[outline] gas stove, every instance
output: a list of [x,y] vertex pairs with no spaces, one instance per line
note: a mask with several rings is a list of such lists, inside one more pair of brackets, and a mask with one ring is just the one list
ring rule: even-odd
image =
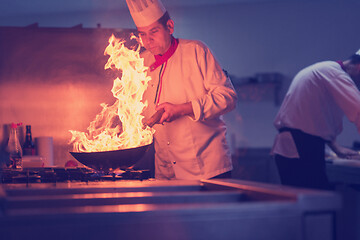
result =
[[48,168],[24,168],[23,170],[5,169],[0,169],[0,183],[40,183],[75,182],[88,182],[130,180],[144,180],[150,178],[150,170],[132,170],[120,171],[116,173],[108,174],[104,174],[100,172],[97,172],[91,169],[79,167],[73,168],[50,167]]

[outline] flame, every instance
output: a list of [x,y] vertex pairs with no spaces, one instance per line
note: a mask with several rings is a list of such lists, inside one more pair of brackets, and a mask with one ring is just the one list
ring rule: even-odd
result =
[[130,49],[124,46],[125,40],[118,39],[113,35],[109,39],[109,44],[106,48],[104,54],[110,56],[105,66],[105,69],[112,69],[119,70],[122,74],[121,79],[117,78],[114,81],[113,86],[111,91],[116,100],[112,106],[102,103],[102,110],[90,124],[87,129],[88,133],[78,131],[70,130],[72,137],[70,141],[73,145],[74,152],[93,152],[117,150],[137,147],[147,145],[152,142],[154,130],[147,126],[145,128],[142,122],[143,118],[141,114],[143,110],[148,104],[141,102],[143,94],[147,87],[148,83],[151,79],[146,73],[147,69],[144,65],[144,59],[140,58],[140,46],[136,49]]

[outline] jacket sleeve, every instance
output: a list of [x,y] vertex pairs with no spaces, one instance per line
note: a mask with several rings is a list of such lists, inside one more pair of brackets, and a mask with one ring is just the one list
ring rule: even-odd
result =
[[236,105],[237,97],[236,92],[233,86],[229,77],[224,72],[219,64],[209,49],[204,44],[199,44],[197,50],[197,59],[199,70],[201,71],[203,78],[203,83],[206,90],[206,94],[198,98],[191,101],[195,117],[194,121],[201,121],[218,117],[234,109]]
[[343,72],[343,73],[335,75],[330,79],[326,79],[326,86],[336,103],[344,113],[350,121],[355,124],[359,133],[360,133],[360,93],[352,79],[348,75],[347,73]]

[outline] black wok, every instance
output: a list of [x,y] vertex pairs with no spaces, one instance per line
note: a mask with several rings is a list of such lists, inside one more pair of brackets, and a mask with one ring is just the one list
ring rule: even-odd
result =
[[69,152],[73,157],[81,163],[93,169],[98,171],[111,172],[112,170],[119,169],[125,170],[135,165],[142,157],[145,153],[148,148],[149,148],[150,144],[144,146],[133,148],[119,150],[99,152]]

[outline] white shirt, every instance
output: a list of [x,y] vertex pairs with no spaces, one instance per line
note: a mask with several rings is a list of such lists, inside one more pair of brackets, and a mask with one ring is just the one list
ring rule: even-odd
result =
[[[235,108],[236,100],[236,93],[229,78],[226,77],[222,69],[208,48],[202,43],[198,41],[179,39],[179,44],[174,54],[168,60],[164,74],[159,104],[166,102],[177,104],[191,102],[195,118],[185,116],[163,125],[156,124],[153,129],[157,130],[154,135],[155,157],[155,177],[171,179],[206,179],[228,171],[232,170],[232,165],[230,151],[225,137],[226,133],[226,127],[221,115]],[[144,96],[149,105],[144,113],[146,119],[156,112],[154,101],[159,78],[159,67],[149,74],[152,79]],[[145,66],[150,66],[155,60],[153,55],[146,50],[142,55],[145,60]]]
[[[285,127],[293,128],[301,130],[306,133],[323,138],[324,140],[331,141],[335,140],[337,135],[341,133],[343,127],[342,122],[345,113],[349,120],[355,124],[360,132],[360,93],[355,84],[348,74],[342,69],[339,63],[332,61],[325,61],[310,66],[302,70],[296,75],[291,84],[274,122],[275,127],[278,129]],[[288,131],[277,134],[274,143],[272,153],[277,154],[290,158],[299,158],[296,147],[291,135]]]

